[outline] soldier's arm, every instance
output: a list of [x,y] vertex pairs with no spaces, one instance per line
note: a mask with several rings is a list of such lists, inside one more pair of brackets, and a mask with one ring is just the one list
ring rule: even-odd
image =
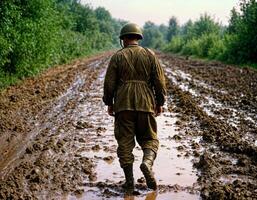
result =
[[111,59],[110,63],[109,63],[105,77],[104,84],[104,93],[103,100],[105,104],[105,105],[112,106],[113,104],[113,100],[115,92],[117,79],[117,67],[116,62],[114,56]]
[[166,86],[164,73],[162,68],[157,57],[154,54],[153,57],[153,71],[152,76],[154,91],[155,92],[156,106],[163,106],[164,102],[165,102],[166,92]]

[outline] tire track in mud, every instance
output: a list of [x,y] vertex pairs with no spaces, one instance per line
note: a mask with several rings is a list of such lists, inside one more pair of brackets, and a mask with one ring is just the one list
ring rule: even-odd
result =
[[[163,64],[167,66],[173,66],[172,68],[166,67],[167,76],[172,80],[169,85],[170,94],[174,97],[174,104],[173,111],[179,113],[182,129],[186,129],[188,135],[196,135],[201,137],[200,144],[204,150],[200,152],[199,159],[195,160],[194,166],[199,169],[201,173],[198,182],[201,188],[201,197],[204,199],[254,199],[257,197],[256,172],[257,151],[256,136],[256,123],[257,119],[256,110],[257,101],[253,96],[257,94],[255,86],[257,82],[257,72],[252,69],[241,69],[217,63],[206,63],[199,61],[189,61],[182,58],[173,60],[168,57],[163,56]],[[242,83],[243,81],[244,85],[240,85],[241,90],[238,90],[237,83]],[[246,105],[240,106],[245,100],[249,101]],[[241,89],[245,87],[247,92]]]
[[79,193],[80,191],[78,184],[82,184],[82,180],[86,180],[92,176],[92,170],[94,166],[90,159],[79,157],[75,151],[76,143],[86,141],[87,135],[83,138],[78,137],[76,132],[78,125],[73,121],[77,116],[76,109],[78,102],[87,100],[86,92],[96,78],[103,63],[108,59],[100,57],[96,61],[86,62],[79,65],[75,68],[80,68],[74,75],[73,82],[67,90],[57,98],[44,110],[39,115],[40,121],[34,122],[35,126],[30,128],[34,131],[30,132],[25,140],[20,142],[24,142],[17,150],[17,154],[13,155],[13,164],[5,163],[4,170],[0,171],[2,180],[0,184],[0,195],[1,199],[57,199],[55,198],[63,199],[64,194],[70,192]]
[[[158,54],[165,71],[169,93],[165,111],[162,116],[157,118],[160,143],[160,149],[155,164],[154,169],[159,185],[158,192],[152,192],[147,190],[139,168],[142,155],[139,147],[135,147],[135,163],[134,167],[138,197],[126,197],[125,199],[200,199],[199,190],[203,199],[254,199],[256,195],[256,122],[256,104],[254,96],[257,73],[251,70],[245,70],[239,73],[238,69],[211,63],[187,60],[163,54]],[[110,53],[87,61],[81,61],[67,73],[73,72],[71,78],[66,80],[71,83],[59,93],[52,103],[42,106],[42,111],[37,113],[30,123],[32,132],[22,142],[17,154],[10,156],[13,160],[8,166],[5,162],[5,169],[1,171],[0,198],[25,199],[123,199],[121,184],[124,178],[117,159],[116,152],[117,145],[113,135],[113,119],[106,114],[105,107],[102,102],[102,92],[103,80]],[[239,90],[231,90],[228,73],[233,75],[233,80],[250,74],[249,84],[246,79],[240,82],[246,84],[247,92]],[[217,74],[225,73],[227,77],[217,85]],[[63,82],[55,81],[57,89]],[[238,96],[238,92],[244,92],[241,100]],[[247,105],[239,106],[245,101]]]

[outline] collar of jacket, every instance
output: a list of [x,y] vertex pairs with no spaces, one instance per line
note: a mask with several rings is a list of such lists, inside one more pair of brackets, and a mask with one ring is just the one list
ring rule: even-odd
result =
[[139,44],[130,44],[126,47],[130,47],[139,46]]

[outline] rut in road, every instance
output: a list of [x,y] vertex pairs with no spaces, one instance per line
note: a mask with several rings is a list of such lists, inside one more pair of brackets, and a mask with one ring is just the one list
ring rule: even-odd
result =
[[[256,193],[256,122],[256,100],[253,95],[256,91],[256,71],[249,69],[241,69],[216,63],[207,63],[199,61],[188,60],[163,54],[158,54],[167,78],[168,94],[165,110],[161,117],[157,117],[160,146],[154,169],[159,186],[158,192],[152,192],[147,189],[139,167],[142,157],[140,147],[136,147],[134,152],[135,158],[134,168],[136,181],[136,187],[139,194],[135,199],[199,199],[201,194],[202,199],[215,198],[222,198],[228,195],[232,198],[237,199],[252,198]],[[53,73],[54,69],[28,84],[26,91],[33,91],[37,85],[40,94],[44,92],[55,93],[54,98],[31,95],[27,95],[28,102],[37,102],[35,106],[28,109],[31,116],[26,125],[30,126],[30,130],[21,136],[15,135],[2,145],[1,152],[7,152],[0,161],[1,176],[0,195],[2,199],[12,198],[55,199],[124,199],[121,188],[121,184],[124,179],[116,154],[117,145],[113,133],[113,118],[108,116],[102,100],[102,91],[104,75],[111,54],[107,53],[88,60],[79,61],[72,67],[66,66],[60,71]],[[21,87],[5,92],[0,102],[7,96],[11,102],[9,109],[19,103],[23,108],[30,105],[25,101],[19,101],[20,97],[12,97],[13,93],[20,91],[26,94],[25,89]],[[234,88],[231,80],[243,84],[238,88]],[[0,138],[8,138],[5,133]],[[20,116],[14,117],[13,121],[17,120]]]

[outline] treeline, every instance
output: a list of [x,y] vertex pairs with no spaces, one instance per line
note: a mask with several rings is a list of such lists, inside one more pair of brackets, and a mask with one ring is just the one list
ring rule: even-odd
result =
[[223,61],[230,63],[245,64],[257,64],[257,4],[256,0],[241,0],[239,5],[240,5],[239,11],[233,8],[231,11],[231,15],[228,26],[223,26],[213,18],[207,14],[201,15],[199,19],[194,22],[190,20],[182,26],[178,25],[178,20],[174,17],[170,18],[168,26],[162,25],[158,26],[150,22],[146,22],[144,26],[144,33],[145,39],[142,43],[142,45],[184,55],[213,59]]
[[37,73],[43,69],[53,65],[62,63],[77,57],[90,54],[96,51],[114,47],[118,45],[118,36],[120,29],[125,22],[113,19],[108,11],[101,7],[94,9],[87,5],[80,4],[78,0],[0,0],[0,88],[13,83],[18,79]]

